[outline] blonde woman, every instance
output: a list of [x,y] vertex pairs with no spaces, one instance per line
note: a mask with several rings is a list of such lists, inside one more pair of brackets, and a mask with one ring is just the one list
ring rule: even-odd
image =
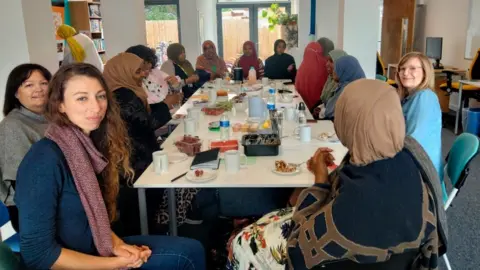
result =
[[398,65],[398,70],[396,74],[396,81],[398,85],[398,91],[401,99],[403,111],[406,121],[406,133],[417,140],[423,147],[435,166],[441,182],[443,191],[443,199],[447,200],[447,195],[443,178],[443,167],[441,143],[442,115],[437,95],[432,90],[434,87],[434,70],[431,62],[426,56],[418,52],[412,52],[405,55],[400,61]]
[[94,43],[91,38],[86,35],[82,33],[78,33],[73,27],[63,24],[57,28],[57,35],[65,40],[68,46],[66,46],[64,53],[64,57],[62,65],[66,65],[72,63],[86,63],[91,64],[101,71],[103,71],[103,62],[99,55]]

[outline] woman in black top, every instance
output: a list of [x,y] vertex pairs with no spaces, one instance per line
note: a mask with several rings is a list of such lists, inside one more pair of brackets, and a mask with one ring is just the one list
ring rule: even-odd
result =
[[270,56],[265,62],[265,77],[272,79],[291,79],[294,83],[295,79],[296,73],[295,61],[293,57],[285,52],[286,46],[286,41],[280,39],[275,42],[274,47],[274,55]]

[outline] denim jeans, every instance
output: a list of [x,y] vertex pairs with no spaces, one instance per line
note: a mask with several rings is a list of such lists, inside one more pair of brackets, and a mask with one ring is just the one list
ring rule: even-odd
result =
[[122,238],[126,243],[132,245],[143,245],[147,246],[152,250],[152,254],[148,261],[139,269],[154,270],[160,269],[177,270],[206,270],[205,251],[201,243],[195,240],[186,238],[155,235],[151,235],[149,236],[133,236]]

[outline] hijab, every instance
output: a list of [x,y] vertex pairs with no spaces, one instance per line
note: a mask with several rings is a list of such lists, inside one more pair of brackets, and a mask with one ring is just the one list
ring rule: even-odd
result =
[[251,56],[247,56],[244,54],[241,56],[238,62],[238,66],[242,68],[244,76],[248,76],[248,73],[251,67],[253,66],[256,71],[258,79],[260,76],[259,70],[260,68],[258,60],[257,52],[255,46],[255,44],[251,41],[246,41],[243,45],[243,49],[244,51],[248,45],[252,48],[252,54]]
[[150,111],[150,107],[148,104],[148,95],[142,86],[142,82],[137,82],[133,76],[138,69],[143,63],[143,59],[133,54],[124,52],[117,55],[109,60],[105,65],[103,75],[107,83],[108,87],[111,91],[114,91],[121,88],[127,88],[134,92],[137,97],[141,99],[148,111]]
[[328,77],[328,73],[326,67],[327,59],[324,55],[323,47],[317,42],[311,42],[306,46],[304,53],[303,61],[298,70],[295,83],[295,87],[303,99],[308,108],[311,109],[317,102],[320,98],[323,88]]
[[181,67],[184,72],[185,72],[187,76],[189,76],[194,75],[195,71],[192,65],[188,60],[180,61],[179,57],[183,52],[184,54],[185,50],[184,46],[179,43],[174,43],[170,45],[169,45],[167,49],[167,54],[168,58],[180,67]]
[[399,97],[395,89],[384,82],[377,80],[361,79],[351,83],[347,86],[338,100],[335,109],[335,117],[334,126],[338,137],[344,146],[348,148],[351,158],[351,163],[355,165],[362,166],[380,160],[393,157],[403,149],[405,137],[405,123]]
[[[322,103],[326,103],[330,97],[332,97],[334,91],[337,87],[337,84],[333,78],[332,74],[331,73],[328,77],[327,82],[326,82],[322,92],[321,97]],[[345,51],[341,50],[333,50],[331,51],[330,51],[329,55],[333,62],[334,63],[341,57],[348,55]]]
[[325,37],[321,37],[317,42],[322,46],[324,52],[324,56],[328,56],[331,51],[334,50],[334,43],[329,39]]
[[291,79],[294,81],[296,70],[294,69],[289,73],[288,68],[291,64],[295,65],[295,61],[293,57],[285,52],[281,54],[277,53],[277,49],[278,45],[283,43],[286,47],[286,42],[281,39],[275,41],[274,46],[274,55],[270,56],[265,62],[265,76],[271,79]]
[[335,72],[339,78],[339,81],[337,87],[333,92],[332,96],[327,101],[325,108],[325,113],[324,117],[327,119],[334,119],[335,106],[337,101],[341,95],[345,87],[350,83],[356,80],[360,79],[365,78],[364,72],[360,64],[356,58],[352,56],[348,55],[339,58],[335,63],[334,68]]
[[[212,41],[208,40],[202,44],[203,54],[198,57],[197,60],[196,65],[196,69],[203,70],[204,70],[210,73],[219,74],[223,76],[226,73],[227,69],[226,65],[224,60],[218,56],[217,51],[215,44]],[[206,53],[205,47],[209,46],[213,48],[214,52],[213,56],[209,57]]]

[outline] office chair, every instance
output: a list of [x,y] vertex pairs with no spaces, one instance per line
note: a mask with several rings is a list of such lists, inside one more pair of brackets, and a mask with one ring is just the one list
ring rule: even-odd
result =
[[387,70],[379,53],[380,52],[377,52],[376,71],[376,78],[382,80],[386,81],[389,85],[396,87],[397,87],[395,80],[388,79],[388,77]]

